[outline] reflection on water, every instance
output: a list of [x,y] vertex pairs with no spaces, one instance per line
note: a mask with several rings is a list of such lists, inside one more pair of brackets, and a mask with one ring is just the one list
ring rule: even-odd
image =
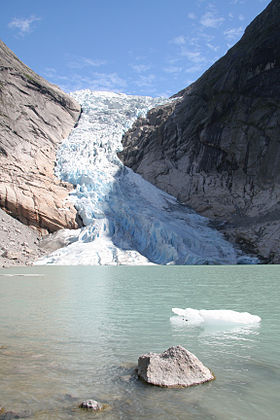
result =
[[[99,415],[104,419],[239,419],[278,419],[278,391],[280,383],[279,284],[279,266],[206,267],[36,267],[22,269],[20,273],[16,269],[2,270],[0,276],[0,405],[13,412],[30,415],[32,419],[88,419],[95,415],[80,410],[78,406],[81,401],[91,398],[108,403],[112,408]],[[181,344],[193,353],[216,374],[216,380],[210,383],[186,389],[162,389],[146,385],[137,379],[135,372],[138,356],[149,351],[162,351],[176,344]],[[261,316],[262,322],[256,325],[189,325],[176,317],[170,317],[172,307],[206,307],[246,311]]]
[[42,274],[37,274],[27,273],[29,274],[23,273],[15,273],[11,274],[9,273],[5,273],[1,274],[0,272],[0,277],[42,277],[46,275]]
[[196,331],[201,335],[221,335],[225,340],[228,336],[232,339],[248,340],[251,338],[246,338],[246,336],[255,335],[259,334],[260,327],[259,323],[247,325],[241,325],[221,323],[213,324],[206,323],[198,324],[193,324],[186,321],[183,317],[173,316],[169,318],[172,326],[172,327],[178,330],[185,331],[187,334],[189,329],[192,329]]

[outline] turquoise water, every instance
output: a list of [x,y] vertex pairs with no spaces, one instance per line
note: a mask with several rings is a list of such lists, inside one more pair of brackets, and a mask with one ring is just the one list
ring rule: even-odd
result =
[[[96,267],[74,267],[40,267],[0,270],[0,405],[15,412],[29,411],[32,419],[88,419],[96,416],[78,409],[79,402],[89,398],[108,403],[112,407],[97,416],[103,419],[279,419],[280,361],[280,327],[279,290],[280,266],[272,266]],[[151,351],[160,352],[176,344],[181,344],[193,353],[216,374],[216,380],[210,383],[185,389],[163,389],[146,385],[137,379],[134,372],[139,354]],[[203,309],[230,309],[242,312],[247,311],[262,318],[260,325],[248,327],[180,324],[170,311],[172,307]]]

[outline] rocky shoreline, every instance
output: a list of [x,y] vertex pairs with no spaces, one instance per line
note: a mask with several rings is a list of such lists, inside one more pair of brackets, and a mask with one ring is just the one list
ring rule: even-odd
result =
[[[42,257],[49,254],[57,249],[68,245],[63,233],[66,232],[61,230],[51,235],[47,230],[40,229],[41,231],[32,226],[27,226],[8,214],[0,208],[0,268],[7,268],[17,266],[29,266]],[[229,224],[220,224],[210,221],[210,226],[220,231],[230,243],[235,243],[235,238],[233,234],[236,232],[236,227]],[[245,254],[253,255],[254,251],[250,245],[246,240],[246,236],[244,234],[244,230],[240,229],[239,238],[239,246]],[[271,263],[270,259],[260,258],[260,264],[266,264]],[[271,225],[271,231],[275,227],[271,220],[266,223]],[[277,264],[279,259],[275,255]],[[253,233],[254,224],[251,228]],[[247,226],[248,231],[251,226]]]
[[40,246],[41,239],[48,233],[43,231],[42,234],[35,228],[24,225],[16,219],[9,215],[1,209],[0,210],[0,268],[6,268],[16,266],[31,265],[39,258],[46,254],[47,250]]

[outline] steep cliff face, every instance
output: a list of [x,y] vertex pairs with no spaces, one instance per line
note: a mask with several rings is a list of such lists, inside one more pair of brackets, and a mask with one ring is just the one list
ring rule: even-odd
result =
[[178,94],[173,103],[151,111],[145,119],[138,120],[134,126],[123,138],[124,149],[120,156],[124,163],[160,188],[177,197],[179,201],[191,207],[200,213],[217,221],[227,221],[223,228],[228,237],[271,262],[280,262],[278,247],[280,236],[280,39],[280,0],[273,0],[265,10],[248,26],[242,39],[222,58],[217,62],[196,82]]
[[71,98],[57,87],[52,85],[36,74],[19,60],[15,55],[4,43],[0,41],[0,206],[10,214],[26,224],[45,229],[52,232],[62,227],[77,228],[76,217],[76,211],[71,204],[65,201],[71,187],[65,183],[61,183],[54,175],[54,168],[55,156],[58,143],[70,133],[80,115],[80,106]]

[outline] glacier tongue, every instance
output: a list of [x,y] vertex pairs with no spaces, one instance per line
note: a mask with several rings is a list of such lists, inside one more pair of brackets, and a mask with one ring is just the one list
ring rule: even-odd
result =
[[208,220],[177,202],[175,198],[158,189],[124,166],[118,158],[117,153],[121,148],[121,139],[124,132],[129,129],[136,118],[145,115],[149,109],[168,100],[161,98],[140,97],[114,93],[85,90],[73,93],[74,98],[81,103],[83,111],[78,125],[63,143],[58,153],[56,173],[60,178],[73,184],[75,189],[71,197],[86,227],[69,233],[69,245],[54,252],[41,260],[39,264],[86,264],[90,265],[145,264],[234,264],[239,262],[240,256],[230,243],[224,240],[220,233],[208,227]]

